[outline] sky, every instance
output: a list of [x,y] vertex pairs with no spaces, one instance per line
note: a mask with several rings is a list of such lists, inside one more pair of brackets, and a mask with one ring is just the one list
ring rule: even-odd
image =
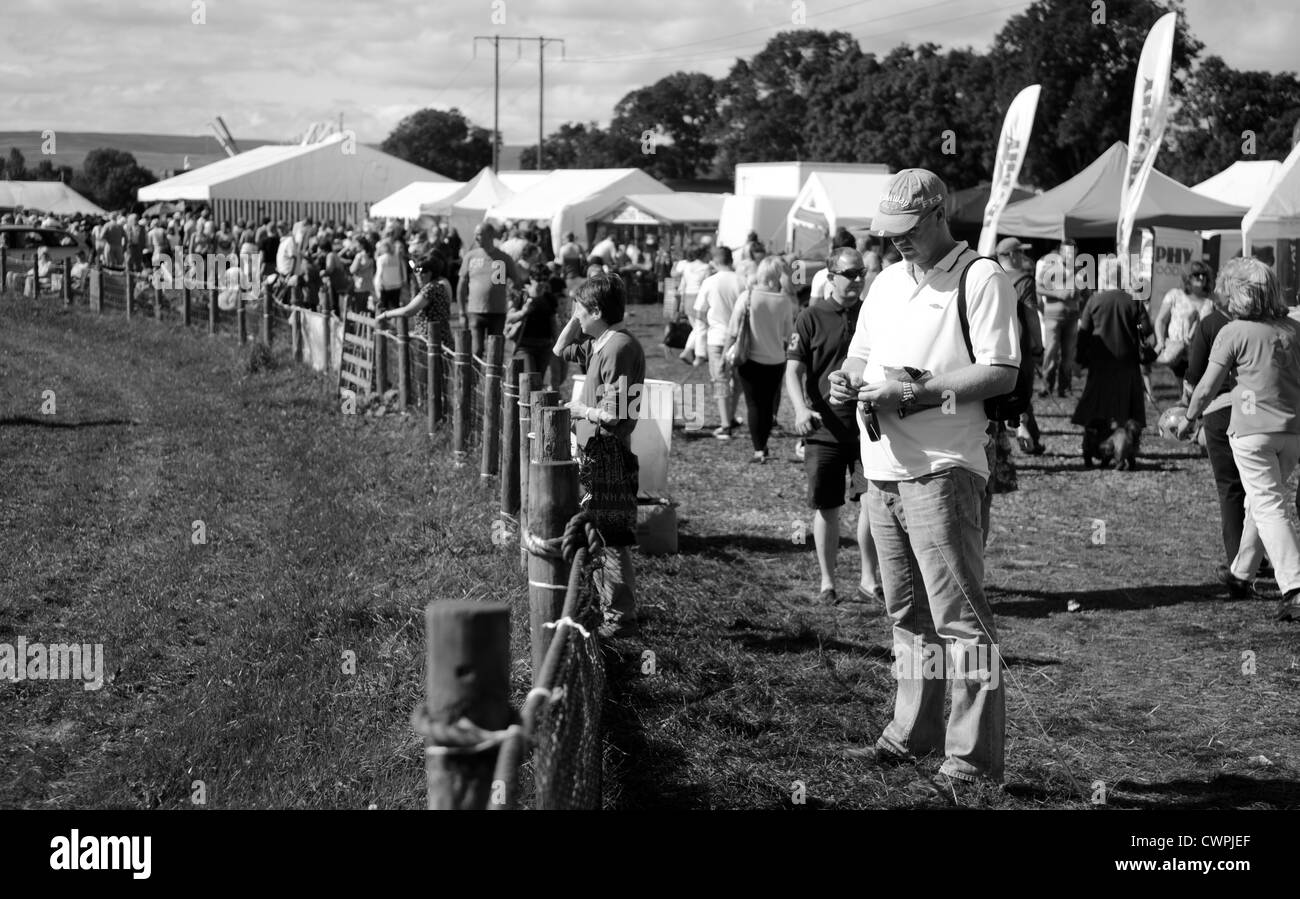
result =
[[[608,121],[620,97],[675,71],[700,71],[721,78],[738,57],[752,57],[770,37],[802,17],[806,27],[849,31],[867,52],[883,54],[902,42],[985,49],[1008,18],[1031,5],[1029,0],[656,0],[640,3],[605,0],[462,0],[403,3],[338,0],[3,0],[3,27],[0,31],[0,129],[205,134],[208,120],[220,113],[235,137],[289,141],[317,120],[342,121],[364,143],[379,143],[405,115],[424,107],[460,108],[477,126],[493,127],[493,44],[475,37],[528,37],[530,41],[501,40],[500,128],[507,145],[537,142],[538,36],[564,40],[545,46],[545,132],[566,121]],[[1201,56],[1217,54],[1237,69],[1300,70],[1299,9],[1293,0],[1187,0],[1185,7],[1192,33],[1206,45]],[[1090,15],[1092,0],[1078,0],[1081,15]]]

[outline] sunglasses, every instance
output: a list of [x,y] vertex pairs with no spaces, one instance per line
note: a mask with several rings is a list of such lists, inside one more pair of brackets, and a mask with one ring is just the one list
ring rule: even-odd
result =
[[911,229],[903,233],[891,236],[891,240],[896,241],[913,239],[916,234],[928,218],[937,213],[941,206],[936,206],[922,215]]
[[865,402],[860,404],[861,409],[866,427],[869,440],[873,442],[878,442],[881,438],[880,428],[874,407],[871,403]]
[[850,281],[854,281],[863,278],[866,272],[865,268],[850,269],[832,272],[832,274],[844,277]]

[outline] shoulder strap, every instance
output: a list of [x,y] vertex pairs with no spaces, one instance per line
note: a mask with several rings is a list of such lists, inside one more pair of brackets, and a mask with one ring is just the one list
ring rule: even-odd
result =
[[973,346],[970,336],[970,326],[968,318],[966,295],[966,287],[968,275],[972,266],[981,259],[986,259],[1000,266],[999,262],[991,257],[977,256],[965,265],[960,276],[959,281],[957,300],[958,316],[964,342],[972,363],[976,362],[973,350]]

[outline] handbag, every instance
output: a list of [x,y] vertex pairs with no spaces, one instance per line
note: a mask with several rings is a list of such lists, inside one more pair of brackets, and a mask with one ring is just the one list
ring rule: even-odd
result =
[[684,349],[692,330],[691,323],[684,317],[680,317],[666,325],[663,340],[663,345],[672,349]]
[[591,513],[603,540],[607,546],[630,546],[636,544],[637,510],[637,494],[639,482],[639,461],[636,455],[614,435],[596,432],[578,452],[578,476],[581,508]]
[[752,332],[750,326],[750,310],[748,302],[748,294],[744,294],[738,301],[744,304],[736,338],[734,342],[728,347],[725,357],[727,364],[733,367],[739,367],[749,360],[752,349]]
[[1165,344],[1163,351],[1156,357],[1155,361],[1160,364],[1172,367],[1185,361],[1189,347],[1184,340],[1168,339]]

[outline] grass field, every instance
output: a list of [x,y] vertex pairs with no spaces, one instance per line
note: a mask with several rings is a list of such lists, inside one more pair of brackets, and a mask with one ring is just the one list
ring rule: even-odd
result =
[[[421,416],[338,416],[323,379],[293,365],[249,375],[246,349],[179,328],[9,297],[0,300],[0,550],[0,640],[104,643],[105,685],[95,692],[67,682],[0,683],[0,807],[188,807],[200,786],[209,807],[421,808],[423,801],[422,751],[408,720],[423,683],[423,605],[433,598],[501,599],[513,605],[516,700],[528,687],[525,586],[514,549],[492,545],[496,485],[452,466],[445,434],[429,440]],[[972,800],[997,807],[1091,808],[1103,789],[1108,807],[1300,807],[1297,701],[1300,684],[1300,631],[1272,622],[1268,601],[1229,601],[1210,582],[1219,556],[1217,508],[1207,462],[1185,447],[1147,438],[1138,472],[1083,471],[1066,408],[1040,409],[1049,455],[1020,461],[1021,491],[996,499],[987,580],[1007,665],[1007,788]],[[872,742],[891,715],[890,632],[883,618],[816,608],[813,546],[791,540],[809,520],[793,439],[775,439],[769,465],[749,466],[747,440],[716,441],[704,431],[675,431],[669,482],[681,506],[681,552],[636,562],[644,633],[611,653],[607,806],[622,808],[913,807],[912,771],[877,772],[842,759],[841,749]],[[659,355],[657,311],[642,307],[633,326],[649,348],[650,377],[702,380],[703,372]],[[846,539],[841,552],[841,592],[857,579],[856,548]],[[207,543],[193,543],[194,522],[203,521]],[[347,652],[356,653],[355,675],[343,670]],[[56,414],[40,414],[51,390]]]

